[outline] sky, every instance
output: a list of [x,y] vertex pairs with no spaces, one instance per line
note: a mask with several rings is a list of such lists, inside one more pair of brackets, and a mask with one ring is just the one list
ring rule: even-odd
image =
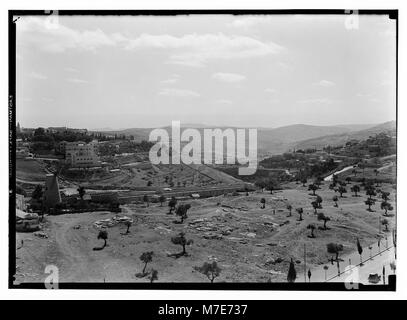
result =
[[175,119],[185,123],[245,127],[277,127],[298,123],[315,125],[362,124],[382,123],[396,118],[396,22],[383,15],[360,15],[351,17],[342,15],[182,15],[178,16],[81,16],[21,17],[17,22],[17,85],[16,100],[17,120],[22,127],[59,126],[94,129],[107,128],[112,129],[165,126]]

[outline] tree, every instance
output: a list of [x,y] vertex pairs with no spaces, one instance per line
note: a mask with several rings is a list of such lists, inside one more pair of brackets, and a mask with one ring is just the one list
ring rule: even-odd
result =
[[266,183],[266,189],[270,191],[271,194],[273,194],[273,191],[277,188],[277,184],[276,181],[270,178],[269,178]]
[[265,208],[265,204],[266,202],[265,198],[261,198],[260,203],[261,201],[262,207],[260,208],[264,209]]
[[289,217],[291,217],[292,213],[292,205],[290,204],[289,203],[286,207],[289,212]]
[[369,196],[369,199],[372,199],[372,197],[377,195],[375,188],[372,186],[368,186],[366,189],[366,195]]
[[321,196],[317,195],[316,199],[314,200],[317,202],[318,206],[318,208],[322,209],[322,204],[323,200]]
[[169,202],[168,205],[170,209],[169,214],[172,214],[172,212],[175,208],[177,203],[177,201],[175,197],[172,197]]
[[324,224],[323,229],[326,230],[327,230],[327,228],[326,223],[331,220],[330,217],[324,215],[324,213],[320,212],[317,217],[318,220],[320,221],[324,221]]
[[303,220],[302,216],[303,212],[303,208],[297,208],[296,210],[299,215],[299,221],[302,221]]
[[311,234],[307,237],[314,238],[315,238],[314,232],[316,228],[315,224],[310,224],[307,226],[308,227],[306,228],[311,230]]
[[340,193],[340,197],[343,197],[343,194],[346,193],[347,193],[347,189],[343,186],[341,186],[343,185],[339,186],[338,191]]
[[315,184],[311,184],[308,186],[308,190],[313,192],[314,197],[316,195],[315,192],[318,188],[319,187]]
[[335,194],[335,196],[333,196],[332,200],[333,200],[335,204],[334,203],[334,207],[338,207],[338,198]]
[[166,197],[164,195],[160,195],[159,200],[161,208],[163,204],[166,200]]
[[352,180],[350,176],[349,176],[345,178],[345,181],[348,183],[346,184],[350,184],[350,183]]
[[291,259],[287,276],[287,280],[290,284],[291,283],[295,282],[296,278],[297,277],[295,268],[294,263],[292,257]]
[[382,195],[381,196],[384,202],[387,202],[390,198],[390,192],[386,192],[382,191]]
[[357,238],[357,249],[360,256],[360,263],[362,266],[362,257],[363,249],[360,243],[359,238]]
[[255,183],[256,186],[261,189],[262,193],[266,187],[266,183],[264,179],[259,179],[261,180],[257,180]]
[[353,196],[357,197],[358,195],[359,190],[360,192],[360,187],[357,185],[355,185],[351,187],[351,193],[352,191],[355,195]]
[[126,220],[124,223],[127,228],[126,233],[127,234],[131,232],[129,230],[132,224],[133,223],[129,220]]
[[386,216],[388,215],[388,211],[392,211],[394,209],[392,205],[389,203],[385,201],[384,201],[382,202],[381,203],[381,209],[384,210],[385,210],[385,211],[384,215]]
[[386,226],[385,227],[385,231],[388,231],[388,227],[389,223],[388,219],[384,219],[381,221],[382,225]]
[[373,212],[372,211],[371,206],[375,204],[375,201],[373,199],[369,198],[365,201],[365,203],[368,207],[367,211]]
[[153,283],[153,281],[158,280],[158,271],[154,269],[151,269],[151,270],[150,274],[148,278],[150,281],[150,283]]
[[146,268],[148,263],[152,262],[152,258],[154,253],[153,251],[149,251],[147,252],[143,252],[140,257],[140,259],[144,264],[144,266],[142,272],[143,275],[146,275]]
[[249,188],[246,184],[244,187],[244,188],[246,196],[249,196]]
[[100,230],[97,237],[98,241],[100,239],[104,240],[104,243],[102,247],[96,247],[92,249],[94,250],[101,250],[105,248],[107,244],[108,234],[107,230]]
[[143,197],[143,202],[147,204],[147,207],[149,207],[149,198],[147,194],[146,193]]
[[83,186],[79,186],[77,190],[79,195],[80,199],[83,200],[83,198],[86,192],[84,187]]
[[40,185],[36,185],[36,186],[33,192],[32,193],[32,198],[38,201],[40,201],[42,199],[43,193],[42,186]]
[[312,201],[311,204],[314,210],[314,214],[317,214],[317,209],[319,208],[319,204],[315,201]]
[[177,245],[181,245],[183,249],[181,253],[176,255],[183,256],[187,255],[186,248],[187,245],[189,245],[193,244],[193,240],[192,239],[188,240],[185,238],[185,234],[184,232],[180,232],[177,236],[171,238],[172,243]]
[[205,262],[201,267],[197,268],[199,272],[206,276],[209,280],[212,284],[213,283],[215,278],[216,278],[220,275],[221,271],[221,268],[218,266],[216,261],[214,261],[211,263]]
[[335,254],[335,261],[338,261],[339,257],[339,254],[342,250],[343,252],[343,246],[342,244],[332,243],[328,243],[327,246],[327,252],[331,254]]
[[191,205],[189,204],[183,204],[179,205],[176,211],[176,215],[179,216],[180,216],[181,220],[180,223],[182,224],[187,217],[187,212],[191,207]]
[[310,282],[311,276],[312,274],[310,269],[309,269],[307,274],[309,279],[309,283]]

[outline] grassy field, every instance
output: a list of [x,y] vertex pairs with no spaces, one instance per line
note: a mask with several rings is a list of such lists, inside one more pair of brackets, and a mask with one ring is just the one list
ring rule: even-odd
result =
[[37,161],[36,160],[16,159],[16,169],[17,179],[20,179],[26,181],[41,182],[45,181],[45,176],[47,172],[46,172],[41,164]]

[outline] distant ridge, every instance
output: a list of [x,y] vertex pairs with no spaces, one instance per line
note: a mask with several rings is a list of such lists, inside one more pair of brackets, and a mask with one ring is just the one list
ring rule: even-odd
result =
[[[395,129],[395,121],[390,121],[380,124],[356,124],[344,125],[322,126],[302,124],[296,124],[274,128],[266,128],[262,127],[258,128],[258,148],[259,154],[277,154],[282,153],[294,148],[320,148],[329,144],[334,145],[342,144],[351,139],[365,139],[370,135],[381,132]],[[136,141],[148,140],[149,134],[154,128],[128,128],[130,129],[116,130],[96,131],[111,134],[118,134],[133,135]],[[207,128],[218,128],[222,129],[229,128],[235,128],[230,126],[220,127],[203,124],[183,123],[181,128],[194,128],[200,130]],[[170,126],[161,127],[171,131]]]
[[390,134],[396,134],[396,121],[389,121],[363,130],[331,135],[309,139],[305,139],[296,143],[294,146],[296,149],[317,148],[321,148],[328,145],[334,146],[341,145],[352,139],[361,140],[366,140],[369,136],[383,132],[386,132]]

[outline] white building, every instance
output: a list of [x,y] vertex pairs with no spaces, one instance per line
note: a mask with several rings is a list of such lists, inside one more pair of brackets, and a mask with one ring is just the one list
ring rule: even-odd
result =
[[100,165],[100,161],[98,155],[97,156],[98,150],[98,141],[93,141],[87,144],[81,141],[76,142],[67,142],[65,145],[65,158],[67,163],[73,167],[92,167]]

